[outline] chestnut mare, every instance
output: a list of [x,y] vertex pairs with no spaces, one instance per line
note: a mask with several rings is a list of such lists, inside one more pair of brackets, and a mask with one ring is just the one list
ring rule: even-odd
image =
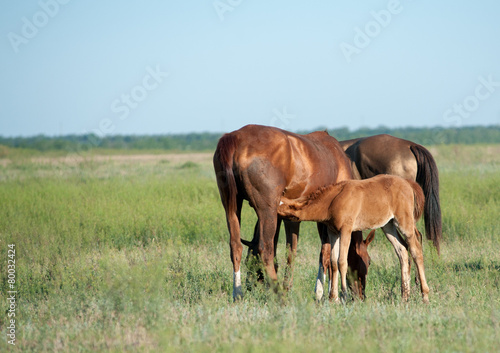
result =
[[[248,125],[240,129],[222,136],[218,143],[213,160],[220,197],[225,210],[230,239],[230,252],[233,265],[233,296],[235,300],[242,296],[240,264],[242,256],[242,243],[240,235],[241,210],[243,201],[247,199],[256,212],[258,219],[254,234],[254,241],[250,243],[261,258],[268,277],[276,290],[277,274],[274,266],[275,248],[275,240],[279,231],[280,220],[277,212],[279,201],[282,196],[292,200],[309,194],[320,187],[352,178],[350,163],[337,140],[324,131],[318,131],[303,136],[276,128],[256,125]],[[298,237],[298,223],[284,222],[287,233],[287,243],[297,248],[292,239]],[[288,264],[291,265],[295,251],[290,251]],[[319,232],[327,227],[318,225]]]
[[[442,236],[441,215],[439,196],[439,183],[438,170],[433,157],[426,148],[413,142],[384,134],[344,141],[339,142],[350,159],[354,179],[365,179],[380,174],[389,174],[416,181],[422,188],[425,196],[424,217],[427,238],[433,241],[439,255],[440,249],[440,241]],[[365,299],[366,276],[370,258],[367,251],[367,245],[373,240],[373,235],[363,242],[362,234],[353,233],[349,255],[349,268],[355,273],[357,272],[355,287],[362,287],[358,289],[361,299]],[[330,245],[326,242],[322,247],[320,257],[318,274],[315,290],[317,299],[321,299],[323,292],[323,284],[325,280],[325,272],[332,276],[329,265],[330,261]]]
[[401,285],[402,297],[404,301],[408,301],[410,290],[410,275],[408,257],[408,248],[416,264],[420,282],[423,301],[427,303],[429,290],[426,280],[424,271],[422,247],[417,238],[416,222],[420,217],[424,207],[425,197],[421,188],[416,182],[391,175],[378,175],[372,178],[364,180],[347,180],[331,185],[319,188],[314,192],[300,198],[290,199],[285,195],[281,198],[278,210],[279,215],[299,221],[311,221],[322,222],[328,226],[329,242],[332,246],[332,257],[330,263],[333,273],[331,286],[334,300],[339,302],[338,293],[338,273],[340,269],[342,292],[345,298],[347,294],[347,281],[348,251],[351,241],[351,232],[381,227],[394,248],[399,259],[401,267]]

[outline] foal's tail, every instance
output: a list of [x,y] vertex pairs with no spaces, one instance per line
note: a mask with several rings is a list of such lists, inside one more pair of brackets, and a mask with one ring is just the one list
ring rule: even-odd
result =
[[438,254],[440,253],[440,243],[442,236],[442,224],[440,203],[439,196],[439,182],[438,169],[434,159],[429,151],[421,145],[415,144],[410,147],[410,148],[416,159],[418,168],[417,171],[416,181],[422,188],[425,196],[424,219],[427,239],[432,240],[435,247],[436,247]]
[[408,184],[409,183],[413,190],[414,198],[414,209],[413,214],[415,221],[415,222],[419,220],[424,210],[425,198],[425,196],[422,189],[419,184],[411,180],[407,179]]
[[225,134],[220,138],[214,156],[213,160],[220,197],[227,214],[233,213],[237,211],[237,187],[233,169],[233,156],[237,146],[237,137],[232,134]]

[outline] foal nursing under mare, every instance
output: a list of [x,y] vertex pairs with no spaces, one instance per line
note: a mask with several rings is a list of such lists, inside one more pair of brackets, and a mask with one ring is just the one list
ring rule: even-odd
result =
[[347,180],[328,186],[319,188],[314,192],[301,198],[289,199],[284,195],[281,199],[278,209],[280,216],[291,218],[300,221],[311,221],[322,222],[328,226],[329,243],[332,247],[332,260],[330,264],[333,270],[332,287],[333,299],[338,302],[338,270],[340,270],[342,291],[346,296],[347,290],[347,257],[353,231],[359,231],[381,227],[397,253],[401,267],[401,288],[403,300],[408,300],[410,289],[410,274],[408,258],[408,248],[416,264],[420,282],[423,301],[428,302],[429,288],[426,281],[424,270],[422,248],[417,238],[419,233],[416,227],[416,222],[420,217],[423,211],[425,199],[422,189],[418,184],[412,181],[389,175],[380,175],[364,180]]
[[[242,256],[242,243],[240,235],[241,210],[243,201],[247,199],[256,212],[258,219],[254,235],[254,240],[250,243],[262,260],[266,273],[272,284],[276,287],[277,275],[274,265],[275,243],[281,220],[277,211],[281,196],[292,200],[307,195],[321,187],[352,178],[350,163],[337,140],[324,131],[318,131],[303,136],[276,128],[256,125],[248,125],[240,129],[222,136],[218,143],[213,160],[220,197],[225,210],[230,237],[231,260],[233,264],[233,298],[236,299],[242,296],[240,264]],[[298,223],[284,221],[287,232],[287,243],[296,249],[296,241],[293,245],[291,233],[297,240],[298,232]],[[289,252],[288,264],[291,265],[295,251]],[[318,226],[319,231],[325,231],[326,227]]]
[[[242,243],[249,246],[248,255],[259,255],[263,260],[267,274],[275,284],[277,266],[273,264],[282,218],[277,215],[277,201],[282,194],[291,199],[307,195],[320,187],[351,178],[351,167],[355,177],[364,179],[379,174],[392,174],[417,181],[423,187],[425,198],[424,216],[427,238],[432,239],[439,253],[439,243],[441,236],[441,217],[439,201],[439,185],[437,168],[432,156],[424,147],[409,141],[386,135],[380,135],[340,142],[324,132],[316,132],[306,135],[298,135],[276,128],[254,125],[250,125],[225,135],[220,139],[214,157],[214,166],[221,199],[225,210],[230,237],[231,257],[233,264],[233,295],[235,299],[242,296],[240,267],[242,251]],[[349,255],[349,267],[357,273],[359,294],[363,299],[369,259],[367,247],[373,237],[373,232],[364,240],[361,232],[353,232]],[[300,222],[285,221],[287,252],[287,263],[285,271],[285,289],[291,286],[293,274],[293,260],[297,248]],[[244,199],[248,200],[257,213],[258,218],[252,241],[244,241],[240,236],[241,207]],[[318,223],[323,255],[318,273],[316,299],[321,299],[323,292],[323,268],[330,272],[330,246],[325,225]],[[331,300],[334,292],[330,291]]]

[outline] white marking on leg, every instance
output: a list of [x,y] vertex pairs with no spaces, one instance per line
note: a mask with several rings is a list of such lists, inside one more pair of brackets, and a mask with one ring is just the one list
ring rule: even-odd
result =
[[241,273],[239,269],[237,272],[233,272],[233,299],[235,300],[243,297],[243,294],[241,284]]
[[316,300],[320,301],[322,299],[324,292],[324,286],[323,286],[325,278],[324,270],[322,265],[320,262],[319,266],[315,288]]

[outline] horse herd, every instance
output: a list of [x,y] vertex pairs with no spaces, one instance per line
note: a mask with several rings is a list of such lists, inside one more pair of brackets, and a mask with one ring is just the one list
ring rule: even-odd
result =
[[[244,245],[248,246],[248,256],[255,256],[261,260],[266,277],[276,291],[278,287],[277,276],[276,249],[282,221],[286,227],[287,261],[283,284],[285,291],[291,287],[293,278],[293,264],[298,242],[301,221],[316,221],[322,246],[319,257],[319,267],[315,290],[317,300],[322,299],[327,272],[329,276],[329,300],[339,301],[338,276],[340,271],[342,299],[348,295],[348,266],[355,275],[351,287],[362,300],[365,296],[366,279],[370,258],[366,249],[374,237],[374,230],[364,240],[361,230],[381,228],[393,246],[400,262],[402,299],[408,301],[410,288],[410,261],[408,251],[416,265],[423,301],[428,302],[429,288],[426,281],[422,253],[422,237],[415,224],[423,213],[427,238],[432,241],[438,252],[442,233],[438,172],[436,164],[430,152],[421,145],[387,135],[379,135],[339,142],[325,131],[318,131],[303,135],[268,126],[249,125],[222,136],[218,143],[213,160],[218,188],[225,211],[230,238],[230,254],[233,267],[233,299],[237,300],[243,296],[241,274],[241,264]],[[258,218],[251,241],[242,239],[240,233],[241,210],[245,199],[255,211]],[[265,274],[260,273],[258,278],[263,279]]]

